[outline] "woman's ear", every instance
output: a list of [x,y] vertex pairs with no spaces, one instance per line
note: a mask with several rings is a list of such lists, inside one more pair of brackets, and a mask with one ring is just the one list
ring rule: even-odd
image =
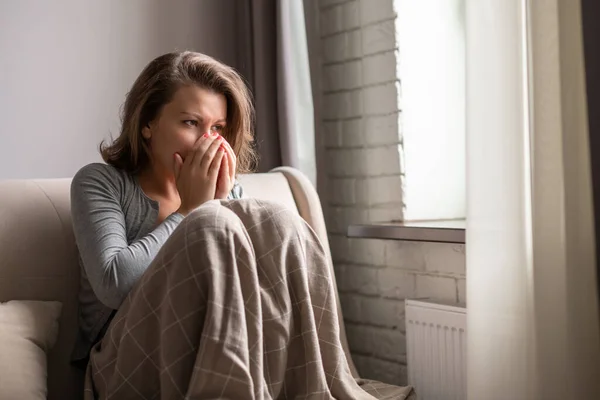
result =
[[142,134],[143,138],[148,140],[151,138],[152,134],[150,124],[147,124],[142,130]]

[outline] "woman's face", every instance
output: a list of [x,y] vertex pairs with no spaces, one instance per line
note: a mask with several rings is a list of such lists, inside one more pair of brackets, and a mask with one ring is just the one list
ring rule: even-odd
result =
[[164,105],[157,118],[142,130],[143,137],[149,140],[150,145],[151,159],[155,167],[157,163],[168,171],[173,171],[174,163],[174,154],[179,153],[184,160],[197,140],[206,133],[214,133],[222,134],[226,125],[227,111],[227,104],[225,96],[197,86],[192,85],[179,88],[170,102]]

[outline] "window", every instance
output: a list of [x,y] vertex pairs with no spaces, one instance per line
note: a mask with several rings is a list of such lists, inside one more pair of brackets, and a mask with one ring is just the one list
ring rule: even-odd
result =
[[397,58],[397,74],[400,81],[401,129],[403,140],[404,186],[404,221],[464,219],[466,215],[466,191],[465,142],[466,130],[465,105],[466,101],[465,72],[465,0],[394,0],[394,7],[397,12],[396,31],[399,54]]

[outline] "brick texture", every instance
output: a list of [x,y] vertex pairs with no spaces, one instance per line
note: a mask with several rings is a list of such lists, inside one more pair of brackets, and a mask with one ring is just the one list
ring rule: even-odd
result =
[[320,194],[326,214],[332,254],[349,343],[353,358],[362,377],[403,385],[407,383],[406,346],[404,312],[404,299],[426,297],[447,302],[466,302],[466,291],[464,246],[365,239],[350,239],[345,236],[349,224],[402,219],[403,195],[402,124],[401,88],[397,74],[398,50],[396,41],[394,0],[319,0],[321,51],[321,97],[323,106],[319,123],[324,136],[320,142],[325,148],[325,166],[328,179],[326,193]]

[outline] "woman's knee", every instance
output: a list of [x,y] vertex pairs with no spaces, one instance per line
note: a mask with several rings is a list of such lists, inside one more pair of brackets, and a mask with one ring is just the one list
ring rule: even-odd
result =
[[219,201],[209,201],[186,216],[163,247],[167,259],[182,257],[188,262],[194,260],[193,269],[205,269],[210,267],[211,257],[216,257],[218,253],[231,251],[231,246],[249,247],[248,235],[243,224],[236,214],[227,208],[222,206]]
[[247,199],[243,199],[230,202],[223,204],[238,216],[247,229],[252,229],[260,226],[263,228],[267,227],[282,229],[290,229],[294,231],[305,228],[306,224],[303,218],[299,215],[297,211],[282,203],[268,200],[251,198]]
[[185,218],[181,223],[185,225],[185,229],[188,234],[195,232],[199,233],[220,232],[236,232],[243,231],[243,226],[242,222],[238,216],[228,208],[223,206],[220,201],[209,201],[196,209]]
[[249,198],[232,201],[210,201],[195,210],[184,219],[178,229],[184,234],[188,241],[194,237],[199,238],[210,236],[239,236],[248,237],[248,230],[272,231],[281,235],[296,234],[300,231],[306,231],[308,226],[296,210],[278,202]]

